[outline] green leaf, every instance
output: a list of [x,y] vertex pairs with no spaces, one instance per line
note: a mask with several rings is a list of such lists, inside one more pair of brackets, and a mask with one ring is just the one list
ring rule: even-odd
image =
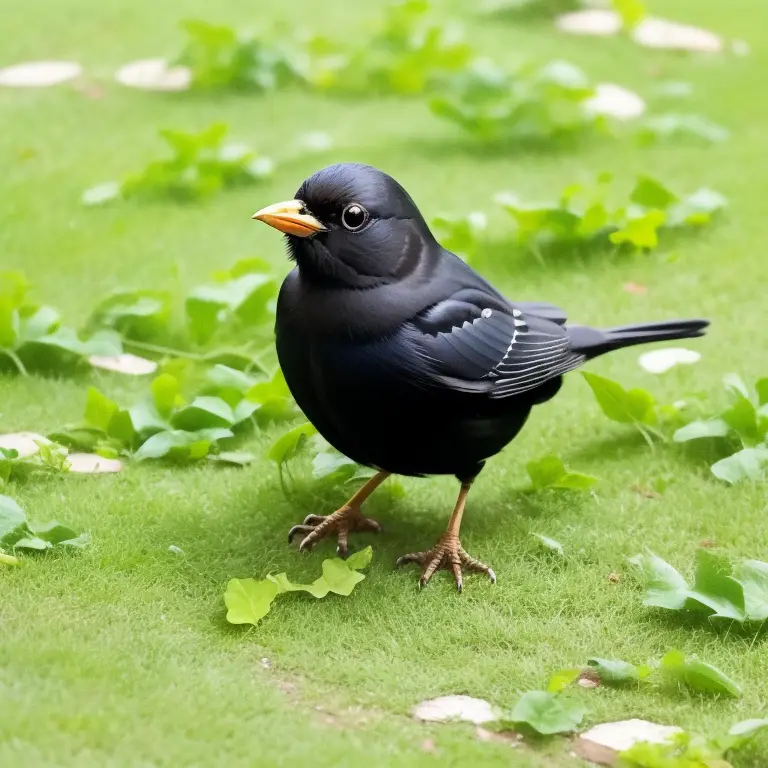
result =
[[225,604],[228,610],[226,618],[230,624],[251,624],[255,625],[269,612],[272,603],[278,592],[278,585],[269,580],[257,581],[251,578],[245,579],[233,579],[229,581],[224,597]]
[[119,409],[118,405],[94,387],[89,387],[87,394],[84,418],[87,424],[100,430],[106,433],[111,420]]
[[214,428],[191,432],[175,430],[158,433],[149,438],[134,455],[137,460],[165,458],[176,460],[198,460],[206,457],[214,444],[220,440],[233,437],[233,433],[228,429],[220,428]]
[[355,474],[359,465],[339,452],[332,449],[320,452],[313,458],[313,478],[318,480],[323,479],[330,479],[338,483],[344,483],[351,479]]
[[652,424],[656,422],[655,409],[655,400],[649,392],[641,389],[626,390],[616,382],[604,377],[595,374],[583,372],[582,375],[590,386],[603,412],[609,419],[622,423],[631,423]]
[[748,619],[754,621],[765,621],[768,617],[768,563],[755,560],[748,560],[743,562],[734,569],[733,579],[741,585],[743,592],[745,612]]
[[268,575],[266,578],[276,584],[278,588],[278,594],[301,591],[306,592],[319,599],[324,597],[330,592],[330,587],[324,576],[320,577],[311,584],[306,584],[294,583],[290,581],[285,573],[279,573],[274,575]]
[[717,418],[706,420],[696,420],[677,430],[674,435],[674,441],[680,443],[703,438],[724,438],[730,433],[730,427],[723,419]]
[[323,576],[329,586],[329,591],[340,595],[347,596],[351,594],[356,584],[363,580],[365,576],[352,568],[343,560],[336,558],[323,560],[322,569]]
[[57,521],[53,521],[40,524],[28,523],[28,530],[36,536],[52,545],[60,544],[67,541],[77,539],[79,535],[73,529]]
[[696,610],[697,606],[689,604],[691,600],[704,606],[712,611],[714,617],[734,619],[743,623],[745,616],[745,604],[743,588],[732,576],[732,567],[725,558],[705,549],[699,549],[696,553],[696,565],[694,589],[688,592],[687,608]]
[[630,200],[635,203],[645,208],[656,209],[664,211],[671,205],[677,201],[679,197],[657,180],[647,176],[640,176],[635,187],[630,195]]
[[638,132],[637,138],[640,143],[647,146],[664,141],[691,138],[709,143],[722,143],[730,138],[730,131],[718,124],[703,116],[695,114],[663,114],[650,117],[645,121]]
[[6,553],[0,552],[0,565],[15,566],[20,565],[20,561],[15,557]]
[[668,678],[684,685],[698,692],[719,695],[724,695],[739,698],[742,694],[740,686],[717,668],[694,658],[688,659],[681,652],[674,650],[666,654],[661,660],[660,669]]
[[666,215],[664,211],[654,209],[628,220],[623,227],[610,234],[609,238],[612,243],[619,245],[626,243],[640,249],[654,249],[659,245],[658,231],[666,221]]
[[204,429],[219,427],[231,427],[235,422],[235,417],[232,409],[222,398],[202,396],[195,398],[191,404],[175,412],[170,419],[170,423],[174,428],[192,432]]
[[238,466],[243,467],[252,464],[256,457],[252,453],[243,451],[224,451],[216,454],[209,455],[208,459],[212,461],[223,465]]
[[712,465],[711,470],[715,477],[730,484],[735,484],[747,481],[759,481],[765,479],[768,466],[768,448],[762,447],[746,448]]
[[543,691],[529,691],[523,695],[509,715],[509,720],[517,725],[524,725],[543,735],[548,735],[573,731],[581,723],[583,716],[583,709],[555,694]]
[[645,605],[674,610],[683,609],[689,591],[688,584],[680,573],[669,564],[652,552],[628,559],[639,573],[647,591],[644,601]]
[[759,405],[762,406],[768,404],[768,378],[760,378],[756,383],[756,390],[758,395]]
[[314,435],[317,431],[315,427],[308,422],[306,422],[286,432],[275,441],[270,448],[267,454],[267,458],[279,465],[281,465],[295,457],[308,437]]
[[721,194],[708,188],[701,188],[669,208],[666,225],[670,227],[678,227],[685,226],[700,227],[709,223],[714,215],[725,208],[728,200]]
[[560,458],[554,455],[549,455],[527,464],[527,470],[531,478],[533,489],[538,490],[549,488],[583,491],[591,489],[597,483],[597,478],[581,473],[569,471]]
[[536,533],[532,532],[531,535],[540,541],[543,547],[565,558],[565,554],[561,543],[549,537]]
[[170,310],[170,297],[165,293],[148,290],[137,290],[133,291],[120,291],[110,295],[95,307],[88,322],[89,327],[105,327],[115,329],[128,338],[138,339],[149,338],[166,329]]
[[154,404],[157,411],[161,417],[168,418],[180,401],[180,389],[178,380],[170,374],[164,373],[155,378],[151,384],[151,388]]
[[550,678],[547,685],[547,692],[552,693],[559,693],[572,684],[581,675],[581,670],[577,668],[560,670],[555,673]]
[[345,561],[348,568],[352,570],[361,570],[368,567],[372,560],[372,547],[369,545],[363,549],[350,555]]
[[638,681],[650,675],[653,671],[651,667],[643,665],[639,667],[625,661],[608,659],[595,657],[588,659],[589,667],[596,670],[602,684],[620,684],[628,682]]
[[0,542],[17,529],[26,524],[27,519],[25,513],[13,499],[4,495],[0,495]]
[[622,24],[625,29],[632,29],[646,17],[647,11],[645,4],[639,0],[611,0],[611,4],[622,20]]
[[84,191],[81,200],[84,205],[89,206],[101,205],[111,201],[117,199],[121,196],[121,184],[116,181],[109,181],[94,186]]
[[751,719],[739,722],[733,725],[728,732],[729,735],[745,737],[750,738],[762,730],[768,728],[768,719]]
[[38,551],[44,551],[52,548],[54,546],[51,543],[39,537],[33,536],[24,536],[16,541],[13,545],[14,550],[19,549]]

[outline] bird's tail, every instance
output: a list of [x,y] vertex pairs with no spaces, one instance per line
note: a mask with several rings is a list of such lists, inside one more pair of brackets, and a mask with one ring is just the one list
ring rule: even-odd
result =
[[572,342],[573,351],[591,358],[622,348],[641,344],[666,341],[703,336],[709,324],[709,320],[699,319],[691,319],[637,324],[601,329],[569,325],[568,329]]

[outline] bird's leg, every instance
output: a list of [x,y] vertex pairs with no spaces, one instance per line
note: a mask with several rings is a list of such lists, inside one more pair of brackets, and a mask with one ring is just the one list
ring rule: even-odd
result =
[[338,510],[328,516],[308,515],[302,524],[293,526],[289,531],[288,538],[289,544],[297,534],[305,534],[299,546],[299,551],[307,551],[316,543],[330,534],[336,534],[338,538],[337,553],[342,557],[346,558],[348,554],[348,536],[349,532],[366,531],[381,532],[381,526],[374,520],[362,515],[361,506],[382,482],[389,477],[390,472],[380,471],[371,478]]
[[468,570],[487,574],[492,583],[496,583],[496,575],[492,569],[471,557],[462,547],[459,538],[460,527],[466,501],[472,481],[462,482],[458,498],[446,530],[431,550],[403,555],[398,559],[396,565],[399,566],[410,563],[418,563],[421,567],[420,587],[424,587],[438,569],[452,570],[458,591],[463,591],[462,566]]

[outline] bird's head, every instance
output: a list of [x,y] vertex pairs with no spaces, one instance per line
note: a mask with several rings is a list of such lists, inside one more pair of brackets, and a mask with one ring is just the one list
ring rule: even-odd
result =
[[296,260],[302,277],[318,283],[333,283],[354,288],[365,288],[392,282],[414,269],[424,250],[435,241],[417,207],[403,187],[390,176],[370,166],[347,163],[327,167],[304,181],[293,200],[269,206],[252,216],[286,234],[291,257]]

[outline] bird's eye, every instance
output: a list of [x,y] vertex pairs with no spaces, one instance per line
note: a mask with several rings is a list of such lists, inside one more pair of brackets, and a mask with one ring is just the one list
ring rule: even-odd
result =
[[341,220],[344,227],[348,230],[354,232],[361,230],[365,226],[369,219],[369,215],[365,208],[355,202],[346,206],[343,210]]

